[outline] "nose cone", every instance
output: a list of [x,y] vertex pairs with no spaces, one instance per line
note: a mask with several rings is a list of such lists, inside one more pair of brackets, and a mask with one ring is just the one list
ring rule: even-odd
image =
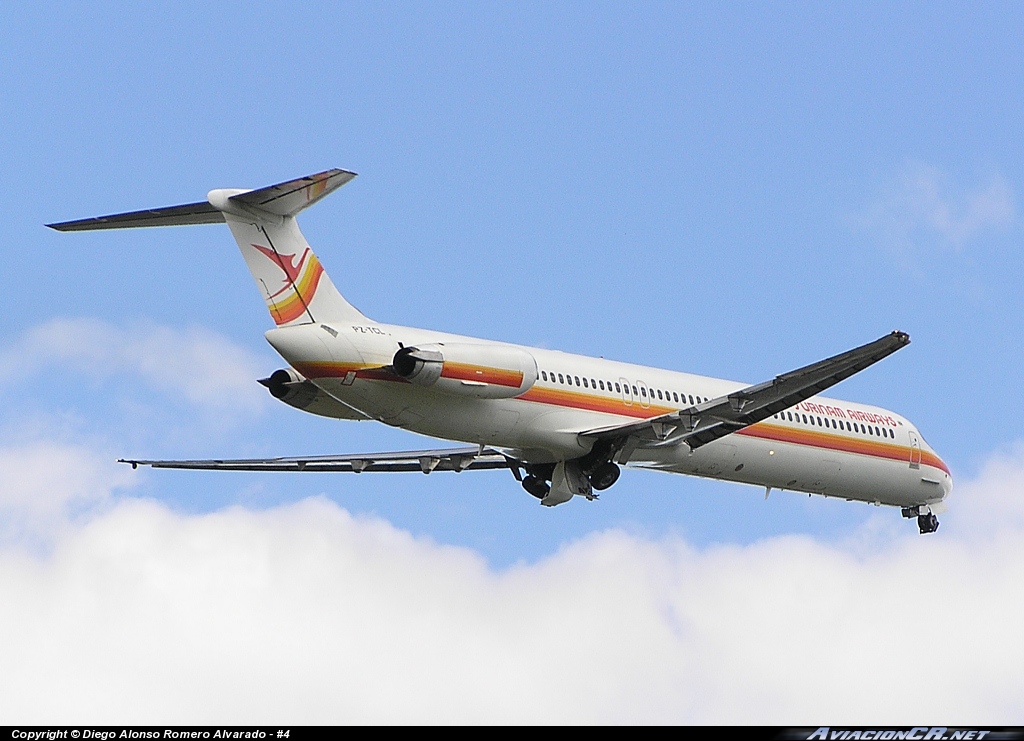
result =
[[945,499],[949,496],[953,489],[953,480],[951,475],[948,471],[948,467],[943,462],[943,467],[946,469],[943,481],[941,482],[942,498]]
[[295,367],[310,363],[327,362],[331,360],[331,352],[321,336],[324,332],[316,325],[309,324],[271,329],[265,333],[265,337],[275,350],[290,364]]

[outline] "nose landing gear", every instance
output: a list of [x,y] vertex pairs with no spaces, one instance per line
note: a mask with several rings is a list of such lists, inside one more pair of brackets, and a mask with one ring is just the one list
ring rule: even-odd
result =
[[901,512],[904,518],[910,518],[917,517],[920,534],[926,534],[935,532],[939,526],[939,522],[936,516],[927,505],[919,505],[921,506],[907,507],[903,508]]
[[937,518],[932,512],[927,514],[918,515],[918,522],[920,533],[925,534],[934,532],[938,529],[939,523]]

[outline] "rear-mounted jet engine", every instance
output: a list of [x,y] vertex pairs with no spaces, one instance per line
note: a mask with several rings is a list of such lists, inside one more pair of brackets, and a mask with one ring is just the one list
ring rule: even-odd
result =
[[538,376],[536,360],[529,352],[516,347],[478,344],[450,343],[437,343],[414,347],[401,348],[394,356],[393,367],[396,374],[414,384],[433,388],[448,393],[485,399],[515,398],[534,386]]

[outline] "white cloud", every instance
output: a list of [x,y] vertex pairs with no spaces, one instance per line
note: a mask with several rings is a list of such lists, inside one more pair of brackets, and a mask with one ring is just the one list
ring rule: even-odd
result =
[[104,378],[120,374],[136,374],[155,388],[182,396],[192,403],[205,406],[253,408],[263,403],[265,395],[253,381],[265,368],[253,354],[222,336],[203,328],[194,327],[183,330],[143,323],[121,327],[92,318],[58,318],[32,328],[0,355],[0,380],[9,381],[48,368],[71,369]]
[[71,513],[94,507],[108,500],[115,489],[130,486],[133,480],[127,467],[115,464],[113,455],[104,455],[81,446],[44,441],[0,449],[0,513],[8,522],[13,515],[52,522],[64,518]]
[[592,534],[537,563],[495,571],[475,552],[418,539],[378,519],[355,518],[327,500],[315,499],[260,512],[236,508],[205,515],[181,515],[153,502],[126,500],[64,533],[49,554],[30,556],[13,547],[0,551],[0,716],[11,722],[207,722],[211,723],[657,721],[704,723],[913,723],[924,717],[956,723],[1022,723],[1024,650],[1018,615],[1024,600],[1024,530],[1019,519],[1002,518],[998,529],[970,514],[976,508],[1019,515],[1024,478],[1024,451],[996,458],[977,480],[962,485],[936,536],[904,535],[870,549],[819,542],[807,537],[777,537],[749,545],[697,549],[678,539],[652,541],[615,531]]
[[958,485],[948,503],[957,515],[953,522],[957,529],[957,536],[968,538],[985,538],[996,532],[1024,533],[1024,445],[1020,443],[1006,450],[993,454],[985,464],[977,478]]
[[0,545],[13,545],[45,552],[78,523],[88,521],[113,504],[115,492],[128,489],[139,482],[128,467],[115,462],[115,455],[78,445],[47,440],[23,441],[12,447],[0,448]]
[[878,233],[888,246],[903,251],[936,243],[959,249],[985,232],[1006,228],[1015,221],[1015,200],[1012,188],[1002,176],[995,174],[987,182],[968,189],[957,187],[947,175],[934,166],[912,163],[900,175],[860,217],[861,226]]

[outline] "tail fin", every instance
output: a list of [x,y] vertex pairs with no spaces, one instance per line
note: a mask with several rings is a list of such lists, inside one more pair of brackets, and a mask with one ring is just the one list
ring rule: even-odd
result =
[[157,226],[227,223],[231,230],[272,316],[278,326],[329,321],[366,321],[366,317],[345,300],[337,290],[298,228],[295,218],[297,214],[354,178],[356,173],[335,169],[256,190],[215,190],[208,193],[208,201],[47,225],[59,231],[80,231]]

